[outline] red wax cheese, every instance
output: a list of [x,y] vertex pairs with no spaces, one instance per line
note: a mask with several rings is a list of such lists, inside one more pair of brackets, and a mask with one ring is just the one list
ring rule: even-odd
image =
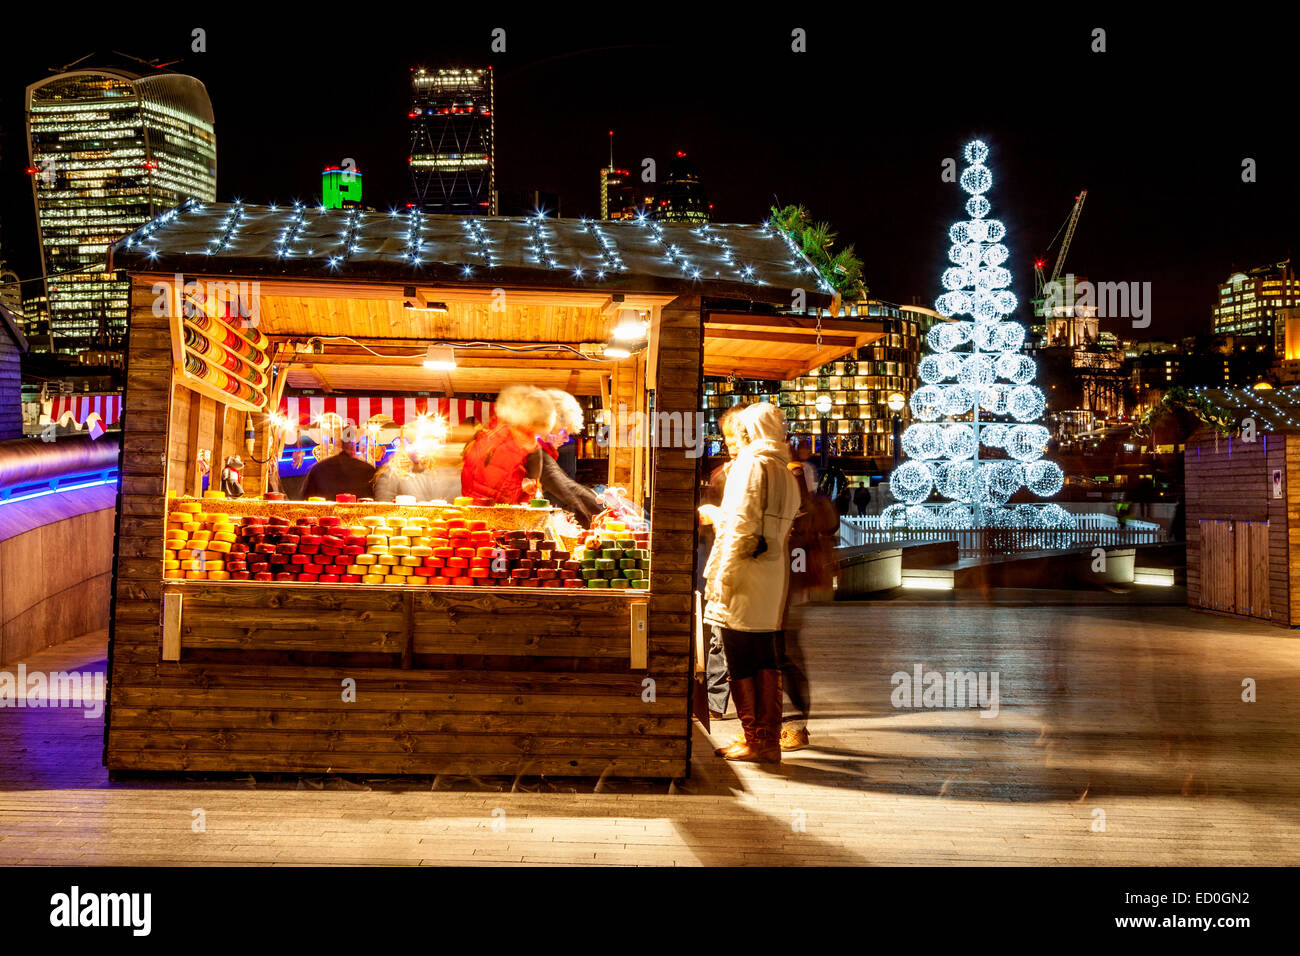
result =
[[320,583],[339,583],[339,575],[333,574],[320,574],[318,579]]
[[273,579],[272,573],[264,572],[257,572],[253,574],[253,580],[262,581],[269,581]]

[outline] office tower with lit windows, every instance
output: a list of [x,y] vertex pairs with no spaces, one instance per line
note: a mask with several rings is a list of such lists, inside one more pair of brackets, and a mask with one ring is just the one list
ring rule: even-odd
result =
[[127,329],[128,283],[105,271],[107,247],[120,237],[188,199],[216,200],[216,141],[211,103],[203,84],[195,78],[137,63],[135,69],[122,66],[73,66],[27,87],[25,100],[29,162],[49,316],[49,337],[55,351],[72,353],[114,345]]
[[600,219],[605,220],[633,219],[644,213],[646,203],[633,180],[630,170],[617,168],[614,162],[613,147],[614,133],[612,129],[609,133],[610,154],[608,166],[600,170]]
[[412,69],[409,113],[410,135],[409,167],[411,188],[408,206],[432,213],[464,215],[496,215],[494,80],[492,68],[479,69]]
[[654,208],[654,218],[664,222],[703,223],[710,221],[711,211],[696,165],[682,151],[678,151],[667,167],[666,172],[657,190],[658,200]]
[[1219,286],[1218,299],[1212,311],[1212,330],[1214,334],[1258,338],[1278,357],[1286,354],[1285,325],[1279,319],[1281,310],[1300,306],[1300,281],[1296,277],[1288,260],[1233,274]]

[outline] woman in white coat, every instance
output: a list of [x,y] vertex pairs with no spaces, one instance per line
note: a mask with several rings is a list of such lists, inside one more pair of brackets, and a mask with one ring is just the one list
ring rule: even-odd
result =
[[763,402],[745,407],[738,415],[737,431],[741,448],[728,475],[722,504],[707,513],[717,532],[705,571],[705,622],[725,647],[732,692],[744,739],[718,753],[730,760],[779,762],[783,697],[775,639],[781,628],[789,582],[788,539],[801,500],[799,489],[787,466],[790,460],[784,413],[774,404]]

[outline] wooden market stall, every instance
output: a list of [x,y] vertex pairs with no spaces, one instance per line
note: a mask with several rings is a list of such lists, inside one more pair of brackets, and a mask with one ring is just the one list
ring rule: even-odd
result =
[[[703,436],[696,434],[707,311],[776,313],[806,281],[807,263],[767,228],[452,217],[235,205],[182,206],[114,245],[111,266],[131,273],[132,293],[105,750],[109,770],[409,773],[530,773],[678,777],[689,772],[697,467]],[[236,572],[176,568],[227,529],[234,548],[270,520],[345,528],[372,521],[427,527],[480,520],[487,534],[557,536],[549,508],[266,500],[284,423],[273,413],[288,396],[398,395],[425,402],[490,397],[513,382],[599,397],[612,425],[649,414],[656,426],[609,444],[609,482],[646,507],[648,547],[622,552],[647,572],[636,588],[514,587],[482,577],[466,587],[414,576],[381,582],[254,579],[240,554],[225,556]],[[200,498],[204,466],[214,475],[234,452],[245,457],[244,499]],[[616,351],[613,331],[630,316],[646,323],[645,340]],[[454,368],[431,370],[422,364],[429,347],[454,351]],[[815,318],[773,319],[805,344]],[[830,297],[808,292],[810,306],[827,306]]]
[[1291,628],[1300,624],[1300,487],[1300,388],[1282,389],[1203,389],[1198,392],[1218,407],[1229,410],[1241,430],[1227,437],[1205,427],[1188,436],[1184,452],[1186,501],[1187,595],[1189,607],[1263,620]]

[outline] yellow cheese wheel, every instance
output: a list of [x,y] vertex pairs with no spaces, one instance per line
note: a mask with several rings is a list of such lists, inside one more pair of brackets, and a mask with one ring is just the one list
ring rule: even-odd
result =
[[202,508],[201,503],[187,501],[185,502],[178,502],[176,507],[179,512],[190,514],[196,514],[201,512]]
[[361,524],[369,528],[383,527],[385,523],[385,520],[383,516],[365,516],[361,518]]
[[319,496],[310,496],[307,500],[310,502],[325,502],[326,498]]
[[220,560],[209,560],[205,559],[201,570],[212,572],[225,571],[224,562]]
[[232,533],[223,531],[218,531],[213,533],[213,538],[215,542],[233,544],[236,540],[236,535]]
[[419,567],[423,565],[423,560],[421,557],[407,556],[403,556],[400,560],[401,565],[408,567]]
[[391,554],[382,554],[377,556],[377,563],[380,565],[389,566],[393,566],[397,564],[399,559]]
[[232,542],[221,540],[214,540],[207,545],[206,550],[211,552],[226,553],[230,551]]
[[230,580],[230,572],[220,571],[212,571],[208,572],[208,580]]
[[367,534],[370,529],[369,529],[363,525],[352,525],[346,530],[351,534],[355,536],[363,536]]
[[383,583],[390,584],[398,584],[398,585],[407,583],[407,578],[397,575],[388,575],[383,578]]
[[174,547],[170,547],[164,550],[164,560],[173,560],[177,559],[178,548]]
[[391,554],[387,546],[378,545],[368,546],[366,553],[378,556],[385,556]]
[[189,522],[182,525],[182,529],[188,534],[192,534],[203,529],[202,523],[196,522]]
[[474,504],[474,500],[472,497],[458,496],[453,499],[453,504],[459,506],[469,506]]
[[389,540],[386,535],[378,534],[370,534],[366,536],[366,544],[369,546],[383,546],[388,544]]
[[363,583],[370,584],[380,584],[384,583],[385,576],[381,574],[367,574],[363,576]]
[[357,575],[365,575],[367,572],[367,568],[363,565],[356,564],[346,567],[346,574]]
[[389,528],[395,528],[400,529],[406,526],[407,520],[404,516],[397,515],[389,516],[384,521]]
[[193,580],[204,580],[207,576],[207,572],[201,571],[187,570],[185,573],[185,578]]
[[206,490],[203,494],[204,499],[224,499],[226,496],[224,491],[216,490]]
[[168,579],[184,579],[185,575],[185,572],[178,569],[166,569],[164,572],[164,577]]
[[411,540],[408,536],[402,535],[393,535],[388,538],[388,543],[390,546],[394,545],[403,546],[410,546]]
[[357,565],[368,566],[377,564],[377,556],[370,554],[361,554],[353,556]]
[[406,566],[399,565],[388,569],[391,574],[405,577],[410,576],[413,572],[413,568]]
[[[431,556],[433,552],[433,548],[426,545],[413,545],[410,550],[411,555],[421,558]],[[421,539],[425,540],[429,539]]]
[[180,569],[180,561],[175,559],[169,559],[164,561],[164,571],[171,571]]
[[190,549],[180,549],[175,552],[176,559],[184,561],[192,558],[196,552]]
[[397,557],[405,557],[409,555],[411,550],[409,547],[401,545],[390,545],[388,551],[390,555]]
[[192,533],[190,537],[191,541],[196,543],[203,542],[207,542],[211,537],[211,532],[206,530],[201,530]]

